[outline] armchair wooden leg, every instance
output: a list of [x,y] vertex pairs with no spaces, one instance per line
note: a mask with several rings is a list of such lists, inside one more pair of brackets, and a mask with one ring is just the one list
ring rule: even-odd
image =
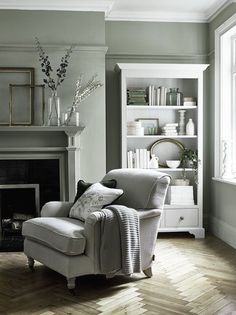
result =
[[144,270],[143,271],[144,274],[149,278],[151,278],[153,274],[152,273],[152,268],[150,267]]
[[76,278],[74,277],[72,278],[67,278],[67,287],[70,292],[74,295],[75,293],[74,288],[75,290],[75,282]]
[[28,256],[27,257],[27,261],[29,269],[33,272],[35,271],[34,267],[34,263],[35,263],[34,259]]

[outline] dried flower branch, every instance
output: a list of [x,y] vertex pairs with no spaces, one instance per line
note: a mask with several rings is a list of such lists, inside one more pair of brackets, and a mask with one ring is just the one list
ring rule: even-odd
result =
[[56,91],[57,89],[65,79],[66,77],[66,73],[69,62],[68,61],[73,50],[73,44],[70,48],[66,50],[65,56],[61,57],[61,62],[57,70],[56,71],[57,79],[56,81],[53,77],[52,79],[53,70],[48,56],[43,49],[37,37],[35,39],[36,43],[36,47],[38,51],[39,55],[39,60],[41,64],[42,71],[45,75],[46,77],[43,81],[52,91]]
[[94,75],[83,87],[82,85],[82,81],[83,77],[81,76],[77,79],[75,92],[73,102],[71,108],[70,108],[68,117],[65,122],[65,125],[68,125],[70,123],[73,112],[75,112],[81,102],[91,95],[96,89],[103,86],[103,85],[100,81],[96,80],[97,75]]

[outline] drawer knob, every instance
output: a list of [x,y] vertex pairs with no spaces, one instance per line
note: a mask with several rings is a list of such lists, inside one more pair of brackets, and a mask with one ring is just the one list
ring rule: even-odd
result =
[[185,220],[184,219],[184,217],[182,216],[178,219],[181,221]]

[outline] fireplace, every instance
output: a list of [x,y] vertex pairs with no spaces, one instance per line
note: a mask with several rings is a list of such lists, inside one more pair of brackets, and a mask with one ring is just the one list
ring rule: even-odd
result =
[[58,159],[27,159],[23,160],[0,160],[0,251],[22,250],[23,240],[21,233],[23,221],[40,215],[40,209],[46,202],[54,200],[60,200],[60,192],[61,188],[60,181],[60,165]]
[[0,185],[0,251],[22,250],[23,248],[22,226],[23,222],[34,217],[39,216],[40,212],[40,206],[39,199],[40,201],[39,190],[39,184],[12,184],[8,185]]
[[[0,127],[1,136],[0,139],[0,188],[0,220],[0,251],[7,250],[17,250],[22,249],[22,245],[21,226],[23,221],[32,217],[38,216],[41,208],[46,202],[56,200],[68,200],[72,201],[75,195],[77,181],[80,177],[80,137],[83,127],[70,126],[66,127],[36,126],[13,126],[9,127]],[[12,202],[15,200],[19,202]]]
[[[0,185],[21,184],[38,184],[40,192],[40,209],[47,201],[57,200],[61,199],[63,187],[61,187],[60,163],[59,159],[52,158],[49,157],[42,159],[33,158],[29,159],[5,160],[0,160]],[[7,192],[10,196],[11,191]]]

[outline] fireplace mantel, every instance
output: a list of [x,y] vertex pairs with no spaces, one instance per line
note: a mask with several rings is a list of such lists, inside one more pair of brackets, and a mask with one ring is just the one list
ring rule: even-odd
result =
[[0,159],[21,159],[22,156],[30,158],[35,158],[36,155],[49,154],[55,155],[55,153],[65,156],[66,166],[65,174],[67,175],[69,201],[74,199],[76,188],[76,184],[80,176],[80,135],[84,128],[81,126],[31,126],[0,126]]
[[69,135],[73,136],[80,134],[83,131],[84,127],[80,126],[1,126],[0,128],[0,132],[60,132],[62,131],[66,133],[67,134],[71,134]]

